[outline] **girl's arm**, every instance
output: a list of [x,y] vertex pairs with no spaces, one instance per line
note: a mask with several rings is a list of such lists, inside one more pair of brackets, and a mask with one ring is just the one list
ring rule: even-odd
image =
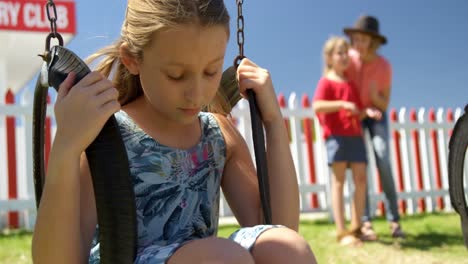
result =
[[[237,70],[241,94],[245,96],[246,89],[252,88],[256,94],[257,101],[266,133],[266,151],[273,224],[281,224],[297,231],[299,222],[299,196],[297,178],[290,150],[288,136],[274,90],[270,75],[266,70],[259,67],[247,59],[243,59]],[[232,125],[225,125],[224,133],[227,144],[229,157],[223,177],[223,188],[226,197],[241,225],[260,224],[263,218],[260,204],[257,180],[251,156],[244,140]]]
[[336,112],[343,108],[344,101],[338,100],[328,101],[330,100],[318,100],[314,101],[312,106],[315,113],[327,113]]
[[80,224],[80,200],[79,155],[75,155],[67,150],[67,146],[63,143],[58,143],[58,138],[51,149],[49,162],[48,171],[38,212],[32,243],[32,255],[34,263],[55,263],[60,262],[83,263],[84,259],[82,258],[80,249],[81,245]]
[[285,225],[292,229],[297,231],[299,226],[299,217],[300,213],[299,202],[299,191],[296,172],[289,145],[289,139],[286,128],[284,124],[284,120],[281,118],[265,124],[266,138],[267,159],[270,185],[271,204],[273,219],[273,224],[277,223]]
[[370,96],[371,94],[370,98],[372,102],[373,105],[382,111],[384,111],[385,112],[388,107],[390,100],[390,93],[391,89],[389,86],[389,88],[382,91],[383,92],[378,92],[377,89],[372,89],[371,87]]
[[253,226],[262,223],[262,218],[259,191],[256,172],[248,147],[243,137],[230,121],[223,116],[215,115],[222,131],[226,144],[226,161],[221,184],[225,198],[237,220],[241,226]]
[[[236,218],[241,226],[253,226],[263,223],[263,212],[261,207],[259,190],[257,177],[251,154],[243,137],[229,120],[221,116],[217,116],[217,119],[223,132],[227,148],[227,159],[223,175],[222,186],[225,197]],[[299,222],[299,198],[298,185],[293,162],[291,156],[287,134],[283,119],[281,119],[277,122],[273,122],[265,126],[266,134],[266,145],[268,173],[270,188],[270,200],[272,211],[272,220],[273,224],[281,224],[297,231]]]
[[41,200],[32,243],[32,254],[34,263],[55,263],[60,260],[64,260],[68,263],[87,263],[91,244],[97,222],[94,194],[89,168],[84,153],[81,158],[67,152],[65,144],[59,142],[60,140],[56,138],[50,154],[47,178]]
[[112,83],[98,73],[94,72],[89,74],[73,87],[74,74],[70,74],[60,86],[55,107],[55,114],[57,121],[57,130],[50,156],[47,174],[38,213],[32,244],[32,256],[35,263],[86,263],[93,232],[96,225],[96,213],[94,205],[94,195],[89,171],[86,160],[82,154],[88,145],[94,140],[108,118],[121,108],[117,100],[118,94],[116,90],[112,88]]
[[376,82],[370,83],[370,99],[373,105],[380,110],[384,112],[386,111],[389,105],[391,92],[392,80],[391,82],[392,76],[392,70],[391,66],[388,62],[383,69],[382,67],[380,75],[384,77],[383,78],[381,86],[386,89],[379,90],[377,86]]
[[314,112],[319,113],[329,113],[336,112],[342,109],[343,109],[347,110],[354,114],[358,113],[358,109],[356,105],[356,104],[353,103],[348,101],[336,100],[317,100],[313,102],[313,108]]

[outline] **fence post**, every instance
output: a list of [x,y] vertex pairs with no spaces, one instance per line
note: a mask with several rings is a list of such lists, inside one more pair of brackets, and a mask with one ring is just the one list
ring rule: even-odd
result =
[[240,100],[237,105],[237,106],[239,110],[240,118],[238,118],[239,126],[239,128],[244,137],[247,144],[252,157],[255,157],[255,153],[253,145],[253,140],[251,126],[251,121],[250,110],[249,105],[247,100]]
[[[317,183],[316,175],[315,160],[313,140],[314,136],[314,131],[315,131],[313,123],[310,118],[304,118],[303,121],[304,133],[306,142],[307,158],[308,158],[310,181],[312,185]],[[311,193],[311,207],[314,209],[319,208],[318,199],[317,193]],[[302,98],[302,105],[304,109],[310,108],[310,101],[305,93]]]
[[[421,162],[420,143],[420,139],[418,131],[418,129],[413,129],[412,131],[413,147],[415,158],[416,182],[416,186],[418,191],[423,191],[424,189],[423,184],[422,167]],[[418,207],[420,211],[421,212],[425,212],[426,207],[424,198],[418,198]],[[417,124],[417,118],[416,111],[415,109],[411,109],[410,114],[410,119],[411,123],[416,124]]]
[[[447,111],[447,121],[452,124],[453,122],[454,124],[454,114],[452,109],[450,108],[448,108]],[[450,138],[453,132],[453,129],[450,129],[449,132],[449,138]]]
[[[374,170],[376,171],[376,180],[377,190],[377,194],[381,194],[383,191],[382,185],[381,182],[380,174],[378,170]],[[379,200],[377,204],[377,208],[378,207],[380,212],[382,216],[385,216],[386,214],[385,210],[385,205],[383,201],[381,200]]]
[[[279,93],[277,100],[278,100],[279,105],[281,109],[285,109],[286,107],[286,101],[285,97],[283,93]],[[284,122],[286,127],[289,139],[290,144],[292,141],[291,129],[290,125],[289,118],[284,118]]]
[[[397,128],[392,131],[394,141],[395,157],[396,162],[397,184],[397,188],[399,193],[405,192],[404,191],[404,184],[403,173],[401,157],[401,148],[400,146],[401,136]],[[397,113],[395,109],[392,109],[390,113],[390,119],[392,123],[396,123],[398,122]],[[399,199],[399,205],[400,209],[403,214],[406,214],[406,200],[404,199]]]
[[427,192],[424,196],[426,204],[426,212],[434,212],[436,207],[435,197],[431,192],[435,189],[434,172],[431,165],[430,166],[431,160],[430,152],[431,154],[430,143],[430,130],[431,129],[427,128],[428,121],[426,117],[426,112],[427,112],[425,108],[420,108],[417,113],[417,120],[420,126],[418,134],[420,138],[420,149],[422,169],[423,188]]
[[[20,189],[20,196],[21,194],[21,190],[23,189],[25,193],[23,197],[28,200],[32,202],[32,206],[25,212],[24,219],[24,227],[31,231],[36,221],[37,211],[35,207],[35,197],[34,182],[32,174],[33,172],[33,141],[32,137],[33,125],[32,111],[28,111],[28,113],[24,115],[23,123],[24,131],[24,145],[23,151],[25,151],[25,155],[22,155],[24,159],[22,165],[23,169],[26,173],[25,178],[22,182],[26,181],[26,186],[22,186]],[[29,89],[25,89],[20,99],[22,101],[18,102],[23,107],[31,107],[33,104],[34,91]]]
[[[301,186],[305,183],[307,178],[304,172],[304,166],[303,145],[301,126],[301,117],[293,114],[290,118],[290,124],[292,143],[292,155],[295,165],[296,173],[299,185]],[[296,93],[293,92],[289,97],[288,102],[288,107],[290,111],[294,113],[300,109],[298,99]],[[307,208],[310,206],[307,197],[307,193],[300,193],[301,199],[301,209]]]
[[[8,168],[8,199],[18,199],[17,177],[17,173],[16,148],[16,139],[15,130],[16,126],[15,121],[16,123],[15,117],[7,116],[6,119],[6,128],[7,146]],[[8,216],[9,228],[19,228],[19,217],[18,212],[14,212],[9,212]],[[15,98],[13,92],[9,89],[6,95],[5,101],[7,105],[13,105],[15,102]]]
[[[445,125],[450,123],[445,119],[446,111],[442,108],[438,108],[436,114],[436,118],[438,125],[438,134],[439,148],[439,152],[443,158],[440,159],[441,164],[442,184],[444,190],[448,190],[448,163],[447,159],[448,155],[448,148],[449,136],[448,136],[450,128],[446,128]],[[449,195],[448,194],[443,196],[444,198],[444,203],[445,211],[450,211],[452,208]]]
[[[437,133],[436,129],[432,128],[430,132],[431,141],[432,145],[432,151],[434,160],[433,161],[435,180],[436,189],[441,191],[442,187],[442,179],[441,174],[440,159],[438,146],[439,146]],[[434,108],[429,109],[429,121],[432,125],[436,123],[436,117]],[[436,200],[437,206],[439,210],[443,210],[444,208],[444,202],[442,197],[438,196]]]

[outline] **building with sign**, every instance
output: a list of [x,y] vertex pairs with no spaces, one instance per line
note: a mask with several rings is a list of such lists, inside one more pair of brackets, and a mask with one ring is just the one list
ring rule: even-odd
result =
[[[46,5],[48,0],[0,0],[0,95],[4,95],[9,88],[15,94],[20,90],[31,80],[41,67],[43,61],[37,54],[43,54],[45,50],[45,41],[46,37],[50,31],[50,23],[48,19]],[[54,0],[56,6],[57,18],[57,30],[62,36],[65,44],[69,42],[76,33],[76,15],[75,2],[72,0]]]

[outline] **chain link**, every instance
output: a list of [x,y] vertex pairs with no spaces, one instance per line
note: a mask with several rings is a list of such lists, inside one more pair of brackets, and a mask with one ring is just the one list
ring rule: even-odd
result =
[[[56,6],[53,0],[48,0],[47,4],[46,5],[46,11],[47,17],[50,23],[50,32],[46,39],[46,43],[45,47],[46,53],[50,50],[50,43],[52,38],[56,38],[58,41],[60,46],[63,46],[63,39],[61,35],[57,32],[57,23],[56,25],[57,19],[57,13]],[[43,58],[47,57],[43,54]]]
[[[51,32],[54,36],[55,38],[57,35],[57,27],[56,23],[57,19],[57,12],[55,4],[53,1],[54,0],[48,0],[47,4],[46,5],[47,16],[50,23]],[[53,12],[51,17],[51,11]]]
[[234,62],[234,66],[237,68],[240,63],[241,60],[245,57],[244,54],[244,17],[242,12],[243,0],[236,0],[237,4],[238,13],[237,18],[237,42],[239,49],[239,53],[237,57],[235,58]]

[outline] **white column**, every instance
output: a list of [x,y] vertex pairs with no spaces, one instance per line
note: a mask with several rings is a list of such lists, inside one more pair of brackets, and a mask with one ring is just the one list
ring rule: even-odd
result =
[[7,85],[7,70],[6,59],[1,57],[0,58],[0,96],[2,97],[0,100],[0,104],[3,104],[4,100],[4,95],[5,95],[8,88]]

